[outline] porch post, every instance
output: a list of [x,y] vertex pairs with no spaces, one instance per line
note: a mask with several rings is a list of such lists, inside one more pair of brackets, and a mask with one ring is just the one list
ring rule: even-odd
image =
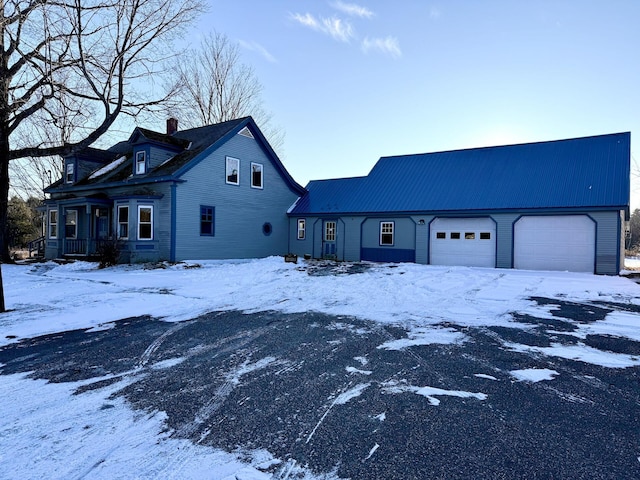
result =
[[93,210],[91,204],[87,203],[85,207],[85,213],[86,225],[84,231],[85,245],[85,255],[89,256],[88,255],[93,252],[92,238],[93,224]]

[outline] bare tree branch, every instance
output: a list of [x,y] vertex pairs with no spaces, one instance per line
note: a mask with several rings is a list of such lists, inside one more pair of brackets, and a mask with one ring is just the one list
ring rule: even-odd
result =
[[216,123],[251,115],[263,130],[273,148],[277,150],[283,146],[283,132],[271,124],[271,115],[264,110],[262,102],[263,88],[252,68],[241,62],[239,46],[220,33],[214,32],[204,38],[199,46],[177,60],[174,70],[174,86],[176,103],[171,107],[172,114],[179,114],[181,122],[188,127],[194,127]]

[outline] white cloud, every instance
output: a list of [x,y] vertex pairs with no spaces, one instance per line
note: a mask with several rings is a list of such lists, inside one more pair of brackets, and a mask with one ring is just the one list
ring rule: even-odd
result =
[[341,1],[337,1],[332,4],[332,7],[348,15],[355,16],[363,18],[370,18],[374,16],[374,12],[370,10],[365,7],[355,4],[351,3],[345,3]]
[[296,13],[290,15],[291,18],[302,25],[330,36],[336,40],[343,42],[349,42],[350,39],[354,37],[354,31],[352,26],[349,22],[336,17],[322,18],[318,19],[309,13],[304,14],[304,15]]
[[304,15],[296,13],[297,14],[290,14],[291,18],[304,26],[306,26],[315,30],[320,30],[321,28],[319,23],[314,16],[309,13],[304,14]]
[[272,63],[277,63],[276,59],[266,48],[259,44],[255,42],[248,42],[241,40],[239,42],[242,47],[248,50],[257,52],[261,55],[268,61]]
[[372,38],[374,39],[365,38],[362,42],[362,48],[365,53],[367,53],[371,50],[375,50],[384,53],[388,54],[396,58],[403,56],[397,38],[389,36],[385,38]]
[[347,42],[354,36],[353,29],[350,23],[342,20],[336,17],[332,17],[323,19],[324,32],[330,35],[335,39],[343,42]]

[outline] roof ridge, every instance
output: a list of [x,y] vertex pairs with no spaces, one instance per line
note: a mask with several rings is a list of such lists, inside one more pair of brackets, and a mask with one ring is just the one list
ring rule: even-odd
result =
[[524,142],[502,145],[496,145],[477,147],[470,147],[458,149],[451,149],[427,152],[406,154],[402,154],[385,156],[381,156],[378,160],[406,157],[413,157],[440,154],[476,151],[494,149],[500,149],[514,147],[530,146],[535,145],[550,144],[564,142],[578,141],[601,138],[611,136],[631,135],[629,130],[625,132],[620,132],[569,138],[541,141]]

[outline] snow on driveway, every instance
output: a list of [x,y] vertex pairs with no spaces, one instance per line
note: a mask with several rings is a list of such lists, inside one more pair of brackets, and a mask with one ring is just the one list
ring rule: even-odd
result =
[[[244,261],[207,261],[155,266],[121,266],[100,270],[95,263],[2,265],[7,308],[11,311],[0,315],[0,347],[39,335],[78,329],[109,330],[117,320],[146,315],[172,322],[192,319],[209,312],[238,310],[249,313],[267,311],[294,313],[314,311],[337,316],[350,316],[400,327],[406,331],[406,338],[388,340],[377,347],[386,350],[406,350],[419,345],[464,343],[467,339],[459,327],[504,327],[530,330],[526,318],[550,319],[549,332],[558,320],[558,304],[534,301],[540,298],[597,306],[606,304],[629,305],[629,310],[616,309],[597,321],[581,322],[562,318],[572,326],[562,333],[581,339],[591,335],[640,341],[640,286],[626,278],[562,272],[541,272],[400,264],[363,265],[358,275],[333,272],[312,275],[303,263],[296,265],[274,258]],[[0,473],[1,478],[128,478],[134,470],[139,478],[226,478],[263,479],[274,478],[265,471],[282,461],[261,450],[232,454],[170,438],[163,425],[163,412],[134,413],[122,399],[114,400],[109,396],[123,384],[74,396],[81,383],[49,384],[20,375],[1,375],[0,395],[15,401],[4,402],[0,410]],[[624,368],[640,365],[640,357],[599,348],[578,341],[573,345],[528,346],[515,341],[503,343],[510,350],[571,359],[608,368]],[[485,400],[485,393],[441,389],[434,385],[386,384],[385,394],[407,392],[424,396],[434,406],[445,396]],[[511,372],[516,380],[528,382],[553,382],[557,371],[530,368]],[[237,383],[242,375],[278,363],[271,357],[245,364],[228,381]],[[316,477],[290,460],[281,471],[292,478],[336,478],[331,475]],[[371,384],[361,383],[335,397],[335,405],[353,401]],[[348,366],[348,374],[370,376],[369,370]],[[169,368],[183,361],[176,357],[153,368]],[[491,375],[468,372],[480,378],[495,380]],[[369,457],[377,451],[378,443],[371,448]],[[351,327],[337,322],[335,329]],[[357,356],[360,368],[367,364]],[[144,353],[153,354],[154,344]]]

